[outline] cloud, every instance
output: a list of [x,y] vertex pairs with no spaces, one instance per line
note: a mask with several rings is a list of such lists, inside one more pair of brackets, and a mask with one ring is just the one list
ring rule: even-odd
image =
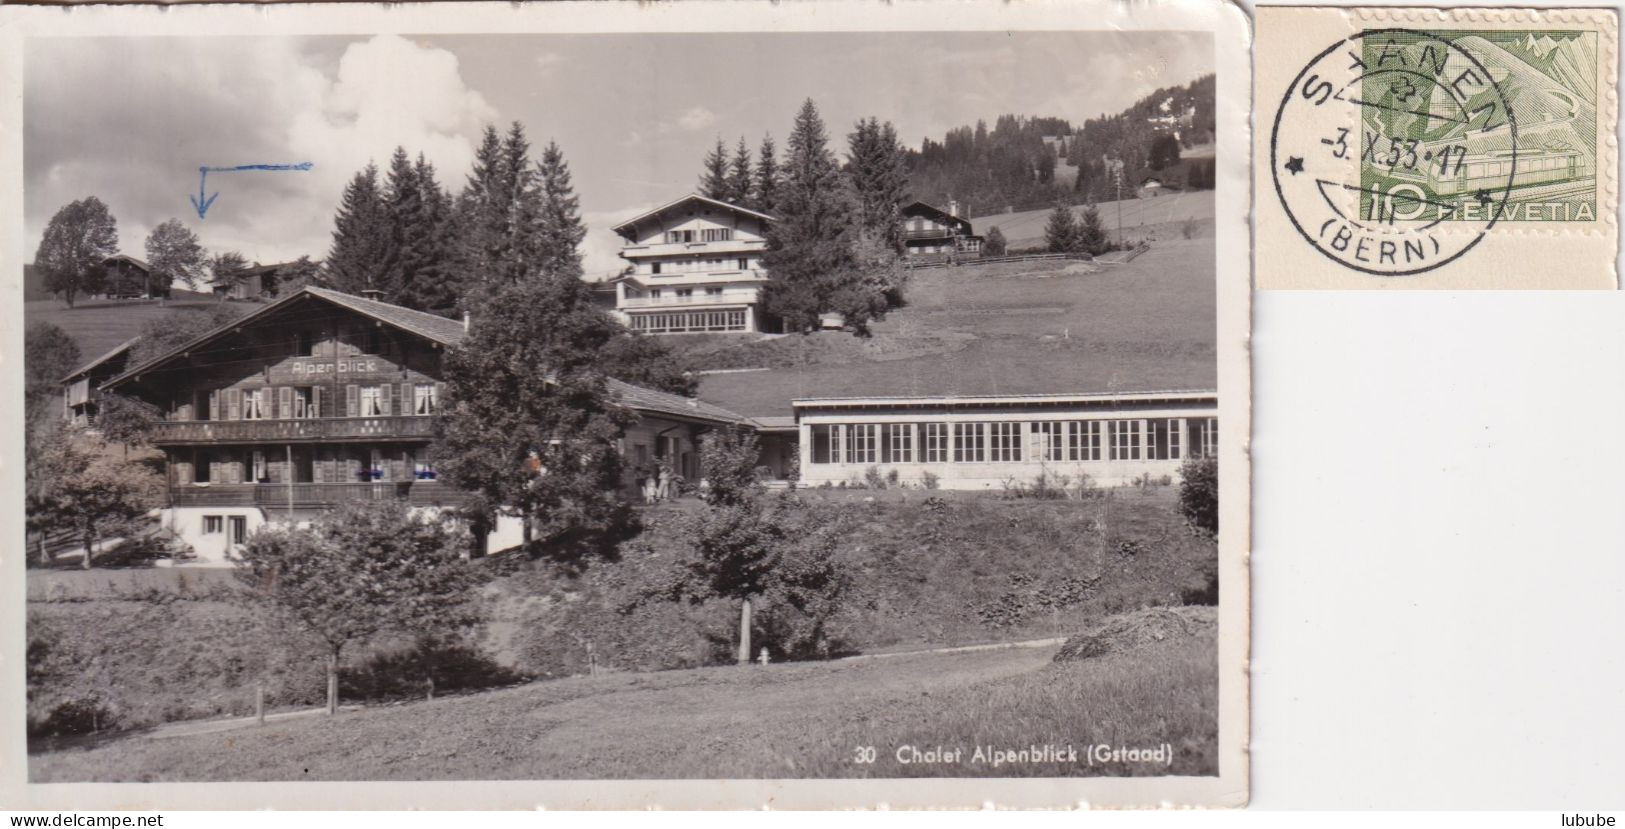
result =
[[566,60],[563,55],[551,52],[543,52],[536,55],[534,59],[538,69],[538,75],[545,78],[553,74],[555,70],[564,64]]
[[612,230],[614,226],[659,207],[655,202],[615,210],[583,212],[582,219],[588,231],[580,248],[582,254],[583,270],[590,279],[601,279],[619,273],[628,263],[618,255],[625,241]]
[[705,129],[717,123],[717,117],[715,113],[703,106],[695,106],[686,110],[675,119],[675,123],[661,121],[659,128],[660,133],[668,133],[674,130],[680,130],[686,132],[693,132]]
[[[94,193],[108,203],[119,223],[122,250],[140,256],[149,230],[169,217],[181,218],[212,250],[236,250],[262,263],[327,252],[335,209],[346,181],[370,160],[383,167],[397,144],[434,162],[443,184],[460,185],[482,126],[499,119],[496,110],[464,82],[455,55],[392,35],[356,42],[284,38],[117,39],[58,40],[30,50],[25,95],[25,210],[29,245],[36,243],[52,213],[68,202]],[[250,172],[209,174],[208,188],[220,194],[205,219],[199,219],[186,198],[197,193],[199,166],[308,162],[315,166],[308,172]]]

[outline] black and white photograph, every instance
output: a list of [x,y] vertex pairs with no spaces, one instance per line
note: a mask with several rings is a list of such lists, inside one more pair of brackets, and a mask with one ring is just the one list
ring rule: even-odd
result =
[[[94,32],[23,38],[19,55],[20,212],[11,221],[24,392],[8,427],[25,455],[8,581],[24,593],[25,686],[5,698],[25,707],[29,784],[490,781],[847,781],[1065,779],[1111,803],[1246,802],[1247,287],[1244,176],[1245,56],[1232,9],[1214,3],[1061,17],[1005,28],[994,5],[953,23],[918,4],[857,28],[817,30],[803,10],[694,4],[694,12],[609,4],[491,25],[430,5],[416,18],[289,9],[262,32],[240,19],[187,29],[182,9]],[[1166,783],[1111,790],[1126,777]]]

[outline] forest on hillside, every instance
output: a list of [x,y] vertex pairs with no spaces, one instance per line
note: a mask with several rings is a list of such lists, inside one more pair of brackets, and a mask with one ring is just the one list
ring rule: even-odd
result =
[[1111,198],[1109,166],[1120,161],[1125,171],[1124,187],[1136,185],[1147,175],[1158,174],[1177,186],[1195,189],[1211,187],[1211,162],[1181,162],[1180,151],[1212,142],[1215,125],[1215,77],[1208,74],[1188,84],[1158,89],[1119,113],[1088,119],[1080,127],[1063,118],[999,115],[990,129],[985,122],[950,129],[940,142],[927,138],[918,151],[909,150],[907,160],[912,197],[941,207],[957,200],[963,216],[1046,207],[1058,202],[1079,203]]

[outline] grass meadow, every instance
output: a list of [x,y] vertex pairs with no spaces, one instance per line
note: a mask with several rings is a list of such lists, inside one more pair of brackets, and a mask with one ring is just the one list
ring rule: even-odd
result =
[[150,320],[159,319],[173,311],[205,313],[219,303],[218,299],[206,294],[176,290],[175,297],[169,300],[114,300],[82,299],[71,308],[57,299],[32,300],[25,303],[24,314],[27,323],[48,322],[61,328],[79,345],[83,362],[92,360],[141,333],[142,326]]
[[[1051,663],[1054,647],[580,677],[469,696],[374,708],[215,733],[165,737],[139,735],[33,755],[29,763],[33,782],[91,781],[748,778],[802,777],[1184,775],[1216,775],[1217,685],[1214,643],[1210,635],[1072,663]],[[977,744],[1017,750],[1036,742],[1076,746],[1173,747],[1173,765],[1147,764],[1078,764],[902,765],[895,758],[900,746],[964,746],[967,759]],[[854,763],[856,748],[874,747],[876,763]]]
[[777,337],[698,335],[666,338],[687,352],[699,370],[767,368],[763,371],[703,375],[700,397],[747,415],[788,415],[795,398],[879,395],[996,394],[1211,389],[1216,387],[1215,266],[1211,218],[1195,238],[1161,238],[1145,253],[1127,264],[1078,268],[1066,261],[926,269],[911,272],[906,305],[875,326],[869,340],[837,332]]

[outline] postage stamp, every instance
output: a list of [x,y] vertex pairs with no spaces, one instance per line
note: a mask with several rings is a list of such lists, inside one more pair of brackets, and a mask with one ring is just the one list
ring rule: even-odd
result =
[[[1259,10],[1259,105],[1271,108],[1268,132],[1257,145],[1255,179],[1265,183],[1257,228],[1260,238],[1298,237],[1284,259],[1259,259],[1258,287],[1613,287],[1613,254],[1605,240],[1616,238],[1614,28],[1610,13],[1548,11],[1299,9],[1266,7]],[[1556,256],[1572,266],[1552,273],[1552,259],[1500,258],[1495,269],[1470,267],[1481,247]],[[1305,31],[1326,33],[1318,52],[1287,60],[1294,47],[1273,40],[1291,21],[1295,44]],[[1299,260],[1305,244],[1319,259]]]
[[693,3],[292,4],[0,9],[0,181],[0,257],[15,348],[0,420],[23,462],[0,464],[13,544],[3,550],[6,636],[0,800],[36,808],[917,808],[1239,806],[1248,798],[1248,23],[1224,0],[957,4]]

